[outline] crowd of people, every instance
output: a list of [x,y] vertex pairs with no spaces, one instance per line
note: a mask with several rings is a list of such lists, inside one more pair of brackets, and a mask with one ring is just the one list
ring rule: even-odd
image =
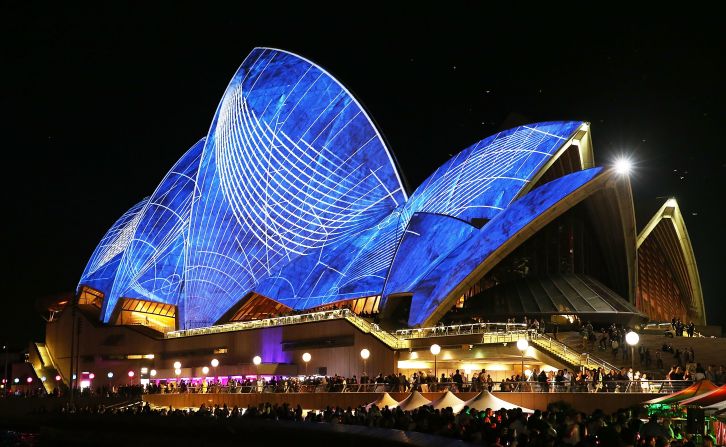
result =
[[688,337],[694,337],[695,331],[695,325],[692,320],[687,325],[682,322],[681,319],[674,316],[671,321],[671,325],[674,331],[676,336],[683,336],[684,331],[687,333]]
[[[145,385],[136,384],[111,387],[105,385],[93,390],[86,388],[77,392],[81,395],[97,394],[107,396],[137,396],[143,394],[195,393],[243,393],[266,392],[286,393],[309,392],[381,392],[439,391],[466,392],[492,391],[511,392],[638,392],[664,393],[676,391],[702,379],[707,379],[720,386],[726,383],[726,366],[709,365],[706,369],[698,363],[693,371],[675,364],[665,375],[665,379],[655,379],[648,374],[629,367],[607,370],[603,368],[574,370],[565,369],[555,370],[535,369],[525,377],[518,374],[496,380],[485,370],[469,372],[457,370],[436,377],[433,373],[420,370],[407,375],[402,372],[386,374],[380,373],[372,378],[366,375],[346,377],[340,375],[291,377],[279,376],[252,378],[220,378],[210,377],[192,381],[186,379],[153,381]],[[13,395],[17,397],[55,397],[67,395],[67,389],[46,393],[43,388],[28,390],[17,390]]]
[[[386,407],[379,408],[374,405],[342,408],[329,406],[319,411],[305,411],[299,406],[281,405],[268,403],[242,408],[224,405],[202,406],[198,409],[153,408],[148,404],[122,408],[80,408],[65,406],[62,411],[65,415],[93,415],[105,418],[123,417],[172,418],[182,420],[186,418],[206,419],[224,423],[233,423],[238,420],[260,419],[305,424],[343,424],[421,432],[494,447],[512,446],[525,447],[561,446],[606,447],[633,446],[695,446],[695,441],[685,430],[668,419],[659,420],[655,415],[649,418],[645,410],[623,409],[609,415],[599,410],[588,415],[563,405],[550,405],[546,411],[536,411],[532,414],[524,413],[521,409],[505,410],[488,409],[481,411],[466,407],[456,414],[452,408],[435,409],[430,406],[423,406],[412,411]],[[712,447],[715,441],[711,434],[703,438],[701,446]]]

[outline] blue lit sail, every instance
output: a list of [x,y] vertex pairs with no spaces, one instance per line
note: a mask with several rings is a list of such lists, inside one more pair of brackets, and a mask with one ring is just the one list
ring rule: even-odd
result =
[[[123,215],[102,239],[79,282],[105,293],[102,317],[108,323],[120,298],[136,298],[176,305],[181,329],[212,325],[251,291],[300,311],[343,300],[378,295],[415,292],[417,310],[411,321],[422,321],[435,306],[435,297],[421,294],[420,288],[440,275],[448,260],[496,228],[501,215],[511,215],[521,201],[513,202],[583,124],[579,122],[548,122],[522,126],[490,136],[456,154],[433,174],[408,198],[391,154],[366,112],[345,88],[322,68],[299,56],[279,50],[258,47],[249,54],[228,85],[215,114],[207,136],[189,149],[166,175],[153,194]],[[479,223],[490,221],[482,230]]]
[[141,212],[149,198],[145,198],[122,215],[112,226],[103,237],[91,257],[81,277],[79,285],[86,285],[95,289],[109,293],[117,272],[121,256],[128,246],[141,218]]

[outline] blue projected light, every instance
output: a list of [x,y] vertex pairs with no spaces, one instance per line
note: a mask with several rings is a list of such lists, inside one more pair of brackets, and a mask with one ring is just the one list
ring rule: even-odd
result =
[[228,86],[211,126],[199,173],[199,195],[193,208],[182,311],[186,322],[191,327],[213,323],[257,284],[300,256],[323,257],[326,248],[353,238],[373,227],[407,199],[390,153],[366,113],[343,86],[319,67],[304,59],[286,52],[257,48],[249,55]]
[[416,213],[410,220],[391,267],[391,272],[385,284],[384,297],[392,294],[408,292],[435,266],[447,255],[471,236],[478,229],[463,221],[448,216],[424,213]]
[[141,212],[149,198],[145,198],[130,209],[118,219],[103,237],[91,257],[81,277],[79,285],[85,285],[109,293],[116,275],[121,257],[132,239],[141,217]]
[[111,293],[104,303],[104,319],[108,321],[118,299],[122,297],[147,299],[177,305],[183,272],[185,255],[184,250],[187,235],[193,195],[196,187],[196,177],[205,140],[202,139],[189,149],[167,174],[140,212],[140,218],[132,237],[121,259]]
[[420,325],[436,308],[444,297],[459,284],[497,249],[542,213],[579,188],[589,182],[602,172],[602,168],[599,167],[573,173],[544,184],[517,200],[480,230],[454,250],[428,273],[424,279],[417,284],[413,292],[409,321],[410,326]]
[[491,219],[508,205],[544,165],[567,141],[583,122],[545,122],[522,126],[502,132],[482,140],[455,155],[424,181],[411,196],[406,206],[412,212],[423,212],[441,214],[469,221],[476,218]]
[[[177,305],[180,329],[212,325],[244,297],[253,291],[299,311],[343,300],[382,295],[411,292],[438,274],[438,267],[490,229],[500,213],[508,213],[510,204],[581,127],[582,122],[549,122],[522,126],[491,136],[462,151],[435,171],[408,199],[389,149],[364,110],[343,86],[320,67],[292,53],[259,47],[249,54],[228,85],[212,121],[207,137],[190,148],[167,174],[153,194],[123,215],[102,239],[79,282],[105,293],[102,317],[108,323],[120,298],[135,298]],[[480,232],[474,225],[491,220]]]

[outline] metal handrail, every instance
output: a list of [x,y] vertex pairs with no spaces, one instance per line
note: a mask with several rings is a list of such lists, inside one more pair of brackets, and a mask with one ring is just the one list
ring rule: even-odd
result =
[[465,324],[408,329],[397,330],[394,334],[399,338],[403,339],[426,338],[430,337],[449,336],[479,334],[484,334],[489,333],[494,334],[516,332],[527,333],[527,325],[524,323],[470,323]]
[[600,358],[589,353],[580,353],[561,342],[547,335],[538,333],[535,331],[530,331],[530,340],[540,347],[550,352],[560,356],[574,365],[582,365],[588,368],[592,369],[593,367],[602,368],[606,370],[618,370],[621,369]]
[[668,394],[682,390],[691,385],[693,381],[685,380],[613,380],[597,383],[590,380],[573,383],[548,379],[545,383],[535,380],[494,382],[489,384],[477,382],[436,382],[399,384],[393,385],[386,383],[327,384],[281,383],[276,384],[210,385],[206,387],[195,385],[187,385],[184,391],[178,387],[168,390],[162,394],[216,394],[273,393],[306,393],[339,392],[359,393],[404,392],[418,391],[423,392],[477,392],[485,390],[496,392],[515,392],[538,393],[560,392],[573,393],[587,393],[602,392]]
[[344,309],[345,319],[354,324],[365,333],[370,333],[390,347],[394,349],[404,349],[408,347],[408,342],[382,329],[376,323],[371,323],[360,317],[353,312],[347,309]]
[[270,318],[257,320],[236,322],[204,327],[166,332],[164,338],[176,338],[192,336],[247,330],[309,322],[346,318],[351,311],[347,309],[337,309],[331,310]]

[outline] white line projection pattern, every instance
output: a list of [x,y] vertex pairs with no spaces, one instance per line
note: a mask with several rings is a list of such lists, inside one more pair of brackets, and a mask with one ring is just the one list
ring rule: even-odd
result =
[[[106,234],[90,260],[79,284],[96,288],[105,294],[103,317],[108,322],[119,299],[126,297],[176,304],[182,329],[213,324],[251,290],[299,310],[343,300],[382,294],[392,261],[411,217],[415,212],[436,213],[468,221],[477,218],[489,219],[508,206],[520,190],[579,126],[579,122],[542,123],[519,127],[487,138],[461,152],[442,166],[408,199],[389,149],[361,106],[339,82],[312,62],[285,51],[257,48],[250,53],[231,81],[215,114],[208,136],[188,150],[167,175],[152,196],[129,211]],[[451,241],[440,246],[452,247],[463,241]]]

